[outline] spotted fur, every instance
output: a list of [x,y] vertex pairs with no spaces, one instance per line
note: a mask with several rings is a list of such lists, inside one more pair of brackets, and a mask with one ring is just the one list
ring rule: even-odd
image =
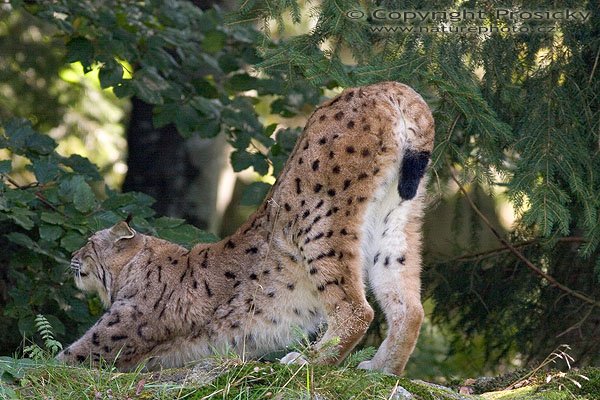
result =
[[373,312],[365,297],[365,284],[369,285],[386,316],[389,333],[373,359],[362,363],[359,367],[401,374],[414,347],[423,316],[420,300],[420,245],[425,171],[433,145],[434,125],[430,110],[420,96],[405,84],[387,82],[348,90],[318,108],[310,118],[287,163],[264,203],[235,234],[215,244],[200,244],[189,250],[163,240],[137,233],[124,222],[97,233],[73,257],[76,285],[82,289],[99,293],[108,310],[86,334],[59,355],[60,359],[70,362],[105,359],[123,369],[130,369],[145,361],[149,368],[179,366],[215,352],[230,350],[252,358],[291,344],[298,327],[313,333],[325,321],[327,330],[314,347],[318,349],[331,339],[338,338],[338,354],[324,361],[337,364],[363,336],[373,317]]

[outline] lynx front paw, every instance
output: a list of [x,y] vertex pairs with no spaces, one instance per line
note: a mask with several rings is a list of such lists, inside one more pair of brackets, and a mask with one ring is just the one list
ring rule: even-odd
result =
[[393,374],[393,372],[389,371],[389,369],[379,363],[374,359],[370,360],[362,361],[357,368],[366,370],[377,371],[388,374]]
[[289,365],[292,364],[300,365],[304,365],[308,364],[308,360],[301,354],[297,352],[290,352],[285,356],[280,359],[280,363]]

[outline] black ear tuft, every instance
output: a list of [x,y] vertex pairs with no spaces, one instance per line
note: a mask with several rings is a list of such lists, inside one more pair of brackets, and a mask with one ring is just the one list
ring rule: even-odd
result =
[[404,200],[409,200],[415,197],[419,184],[425,173],[430,156],[430,152],[423,151],[419,152],[412,150],[406,150],[403,157],[398,185],[398,190],[400,197]]
[[128,225],[129,225],[132,220],[133,216],[132,213],[129,213],[126,218],[125,221]]

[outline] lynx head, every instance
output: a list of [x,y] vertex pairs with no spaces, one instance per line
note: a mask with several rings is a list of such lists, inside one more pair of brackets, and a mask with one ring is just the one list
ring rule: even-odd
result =
[[70,265],[75,277],[76,286],[84,292],[97,293],[106,307],[110,307],[114,281],[123,267],[143,248],[143,235],[139,234],[128,225],[127,221],[121,221],[112,227],[97,232],[89,238],[86,245],[74,253]]

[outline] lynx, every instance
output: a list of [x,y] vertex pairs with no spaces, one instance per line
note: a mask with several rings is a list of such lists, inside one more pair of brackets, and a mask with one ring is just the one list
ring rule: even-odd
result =
[[[313,333],[326,321],[326,331],[313,346],[318,352],[325,344],[334,342],[336,352],[322,362],[334,364],[343,359],[363,337],[374,316],[364,292],[367,284],[385,313],[389,332],[373,358],[358,367],[401,374],[416,343],[424,313],[420,301],[420,250],[425,174],[434,140],[434,122],[428,106],[417,93],[403,83],[387,82],[348,90],[315,109],[278,179],[262,205],[236,233],[215,244],[199,244],[189,250],[175,244],[136,232],[125,221],[93,235],[85,246],[74,254],[72,261],[76,285],[84,291],[97,292],[109,310],[78,340],[58,355],[66,363],[107,360],[126,371],[145,361],[147,368],[179,366],[220,351],[232,351],[252,358],[287,347],[297,336],[297,328]],[[283,363],[298,361],[294,351],[282,359]]]

